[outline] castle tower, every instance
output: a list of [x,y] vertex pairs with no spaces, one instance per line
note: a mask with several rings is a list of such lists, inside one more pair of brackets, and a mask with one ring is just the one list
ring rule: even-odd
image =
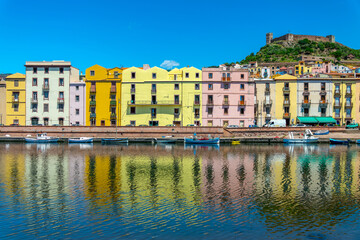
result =
[[333,35],[329,35],[327,36],[326,36],[329,40],[331,43],[335,43],[335,36]]
[[266,36],[266,44],[270,44],[272,42],[273,38],[273,33],[267,33]]

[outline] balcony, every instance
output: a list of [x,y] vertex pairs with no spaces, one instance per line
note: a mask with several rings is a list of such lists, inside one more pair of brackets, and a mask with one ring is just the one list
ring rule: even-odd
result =
[[352,108],[353,107],[353,103],[351,102],[345,102],[345,108]]
[[334,92],[335,97],[336,96],[340,96],[341,94],[340,89],[335,89]]
[[174,106],[183,104],[181,102],[181,101],[170,101],[165,100],[161,101],[141,100],[132,101],[134,100],[130,101],[128,101],[128,105],[137,106],[149,106],[153,105],[164,106]]
[[31,98],[31,103],[38,103],[38,99],[36,98]]
[[290,93],[290,88],[288,87],[283,87],[283,93]]
[[58,103],[64,103],[64,98],[58,98],[57,102],[58,100]]
[[157,90],[155,89],[151,89],[151,94],[156,94]]
[[327,92],[325,90],[321,90],[320,92],[320,96],[326,96]]
[[322,108],[326,108],[328,104],[328,100],[320,100],[319,103],[319,107]]
[[90,93],[96,93],[96,87],[91,86],[90,91]]
[[49,90],[49,84],[43,84],[43,85],[42,89],[45,90]]
[[12,102],[15,103],[19,103],[19,98],[17,97],[12,97]]
[[272,100],[267,99],[267,101],[266,99],[263,103],[264,107],[270,107],[272,104]]
[[96,101],[95,100],[91,100],[93,101],[90,101],[90,106],[95,106],[96,105]]
[[271,119],[271,114],[267,114],[266,113],[265,118]]
[[284,113],[283,116],[283,118],[290,118],[290,113]]
[[111,86],[110,93],[116,93],[116,86]]
[[345,94],[345,97],[352,97],[352,91],[351,90],[349,91],[347,90]]
[[135,93],[135,88],[131,88],[131,93]]
[[270,88],[265,88],[265,95],[269,95],[270,93]]
[[181,117],[180,116],[180,113],[174,113],[174,117],[177,118]]
[[342,104],[342,102],[340,101],[335,101],[334,104],[334,108],[341,108]]
[[222,105],[227,106],[229,106],[230,105],[229,100],[223,100],[223,101]]
[[110,106],[116,106],[116,100],[111,100],[110,102]]
[[311,102],[312,101],[307,100],[303,100],[302,103],[302,107],[305,108],[310,108]]
[[90,118],[96,118],[96,113],[90,113]]
[[206,105],[213,106],[214,104],[213,100],[208,100],[206,104]]
[[200,105],[200,100],[195,100],[194,103],[194,105]]
[[111,112],[110,117],[111,120],[116,119],[116,113],[112,113]]
[[[241,99],[238,103],[239,106],[245,106],[246,105],[246,101],[242,100]],[[256,104],[257,103],[253,104],[256,105]]]
[[304,90],[303,95],[304,96],[309,96],[310,94],[311,93],[307,90]]
[[290,106],[290,100],[284,100],[283,105],[286,106]]
[[231,81],[231,77],[222,77],[222,81],[225,82],[230,82]]
[[194,117],[196,118],[194,119],[199,119],[200,117],[199,113],[198,115],[197,113]]

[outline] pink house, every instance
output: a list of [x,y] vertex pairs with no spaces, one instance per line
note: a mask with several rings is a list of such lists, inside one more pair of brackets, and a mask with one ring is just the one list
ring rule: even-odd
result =
[[69,100],[70,108],[70,125],[76,125],[85,126],[85,106],[86,100],[85,95],[86,89],[85,82],[73,82],[75,83],[70,83],[70,102]]
[[202,105],[203,126],[217,126],[238,125],[241,127],[247,127],[250,125],[254,124],[254,87],[255,85],[253,80],[249,80],[249,74],[247,69],[239,69],[231,67],[224,67],[220,66],[219,68],[203,68],[202,71],[203,72],[202,77],[203,83],[202,87],[203,91],[202,99],[203,107]]
[[316,62],[313,67],[312,69],[312,73],[315,74],[317,74],[324,73],[322,74],[329,73],[331,72],[331,62],[326,62],[322,63],[320,62]]

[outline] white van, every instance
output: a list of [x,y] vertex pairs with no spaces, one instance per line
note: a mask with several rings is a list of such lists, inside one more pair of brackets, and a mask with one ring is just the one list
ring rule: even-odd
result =
[[284,119],[273,119],[269,121],[265,126],[266,127],[286,127],[286,120]]

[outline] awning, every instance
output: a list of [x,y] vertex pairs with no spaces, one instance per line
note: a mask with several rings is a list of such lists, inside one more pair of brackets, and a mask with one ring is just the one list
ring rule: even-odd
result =
[[317,124],[318,122],[318,120],[314,117],[297,117],[299,123],[310,124]]
[[332,123],[336,124],[337,122],[334,118],[330,117],[316,117],[316,120],[320,123],[326,123],[324,124],[328,123]]

